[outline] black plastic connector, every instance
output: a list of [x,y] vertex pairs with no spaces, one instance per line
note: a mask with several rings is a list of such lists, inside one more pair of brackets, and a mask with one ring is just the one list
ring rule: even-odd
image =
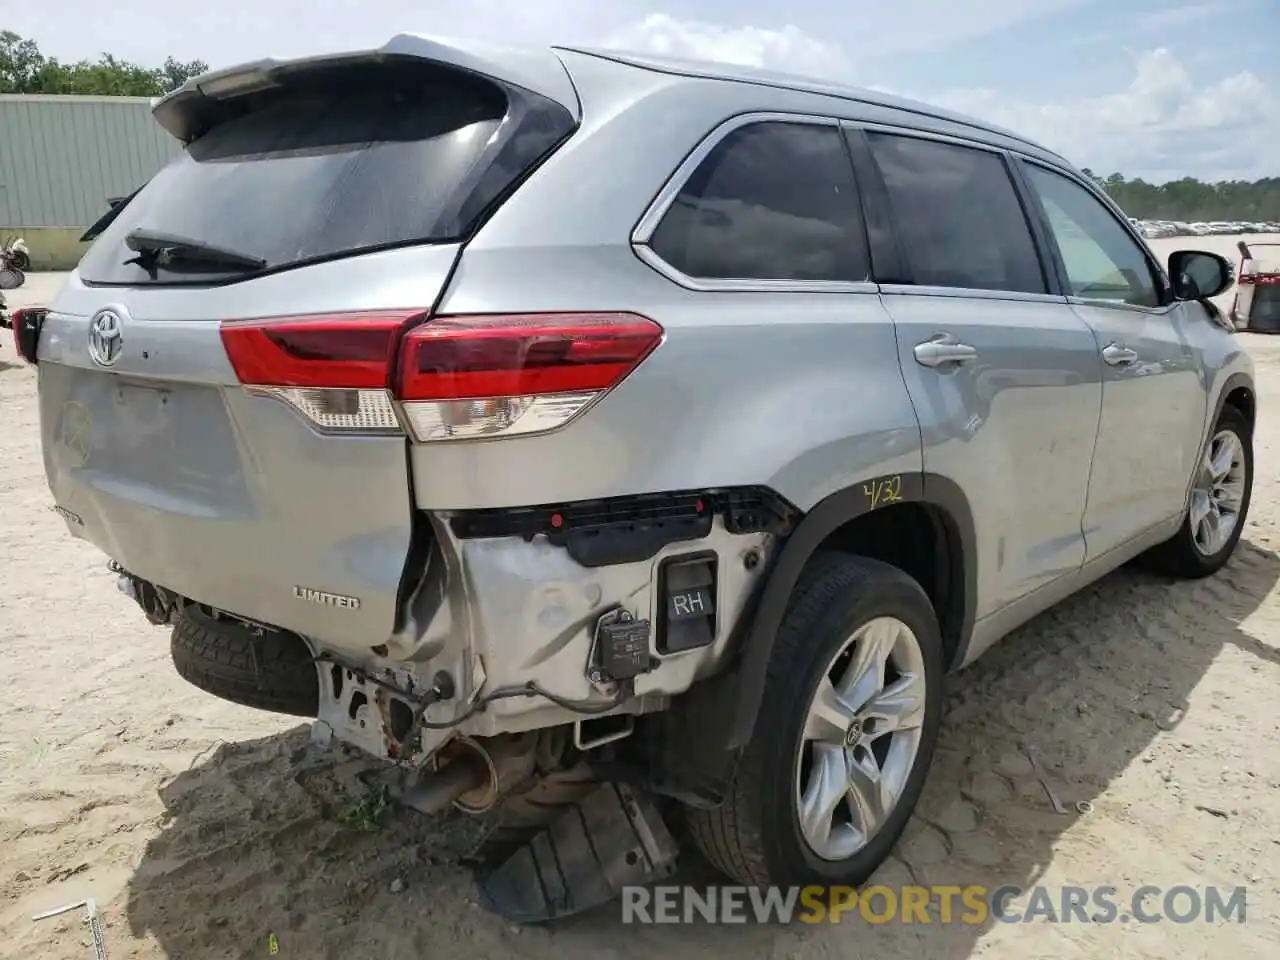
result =
[[524,508],[460,511],[448,520],[455,535],[462,539],[517,536],[530,540],[540,535],[566,550],[575,561],[588,568],[648,560],[669,544],[697,540],[709,535],[716,517],[721,516],[728,531],[735,534],[759,532],[783,534],[789,531],[801,513],[777,493],[762,486],[638,495]]

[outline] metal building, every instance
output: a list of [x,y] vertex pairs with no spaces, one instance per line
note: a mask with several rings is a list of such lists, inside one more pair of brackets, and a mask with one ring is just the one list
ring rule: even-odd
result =
[[0,95],[0,239],[15,233],[26,237],[35,268],[68,269],[84,251],[78,236],[108,209],[107,198],[130,194],[178,152],[181,147],[153,121],[150,98],[124,97]]

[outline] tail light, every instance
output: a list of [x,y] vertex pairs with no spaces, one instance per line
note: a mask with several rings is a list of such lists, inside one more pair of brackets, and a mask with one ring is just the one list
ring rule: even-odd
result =
[[664,331],[652,320],[633,314],[555,314],[454,316],[439,317],[408,332],[401,347],[397,389],[410,430],[419,441],[505,436],[543,432],[564,425],[627,376],[660,342]]
[[445,316],[426,322],[423,311],[397,311],[224,322],[220,332],[230,361],[245,388],[286,402],[324,431],[399,432],[401,417],[415,439],[424,442],[540,433],[564,425],[619,383],[662,341],[663,329],[649,318],[627,313],[597,313]]
[[330,432],[399,433],[401,429],[388,386],[388,375],[401,329],[425,316],[422,311],[400,311],[288,317],[275,319],[223,322],[220,331],[224,347],[238,378],[249,392],[274,398],[287,404],[322,430]]
[[42,307],[20,308],[11,312],[9,320],[17,353],[30,364],[37,364],[38,346],[40,334],[48,308]]

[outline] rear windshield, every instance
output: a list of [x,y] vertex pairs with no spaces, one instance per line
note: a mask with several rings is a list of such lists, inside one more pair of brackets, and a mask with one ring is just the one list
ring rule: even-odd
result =
[[568,119],[535,110],[518,141],[502,122],[514,105],[497,85],[456,72],[402,67],[350,71],[259,97],[246,111],[217,125],[151,179],[100,235],[80,265],[81,276],[88,283],[129,284],[208,282],[243,275],[245,270],[194,258],[144,266],[125,241],[131,231],[180,237],[261,260],[268,270],[351,252],[411,242],[447,242],[468,232],[482,209],[564,134]]

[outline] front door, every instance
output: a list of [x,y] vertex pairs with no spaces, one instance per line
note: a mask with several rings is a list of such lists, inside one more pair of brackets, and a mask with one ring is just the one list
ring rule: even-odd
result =
[[1193,468],[1200,454],[1206,402],[1195,325],[1207,323],[1201,308],[1172,301],[1166,283],[1147,250],[1113,212],[1082,183],[1032,162],[1022,165],[1058,249],[1063,278],[1073,310],[1094,330],[1103,364],[1103,404],[1084,525],[1088,557],[1097,557],[1182,511]]
[[869,131],[866,138],[888,197],[892,220],[912,284],[883,284],[883,300],[897,327],[901,368],[922,429],[924,470],[956,483],[969,499],[977,538],[978,619],[1081,567],[1086,552],[1081,527],[1101,400],[1100,365],[1093,333],[1061,296],[1050,295],[1048,281],[1007,160],[999,152],[948,141]]

